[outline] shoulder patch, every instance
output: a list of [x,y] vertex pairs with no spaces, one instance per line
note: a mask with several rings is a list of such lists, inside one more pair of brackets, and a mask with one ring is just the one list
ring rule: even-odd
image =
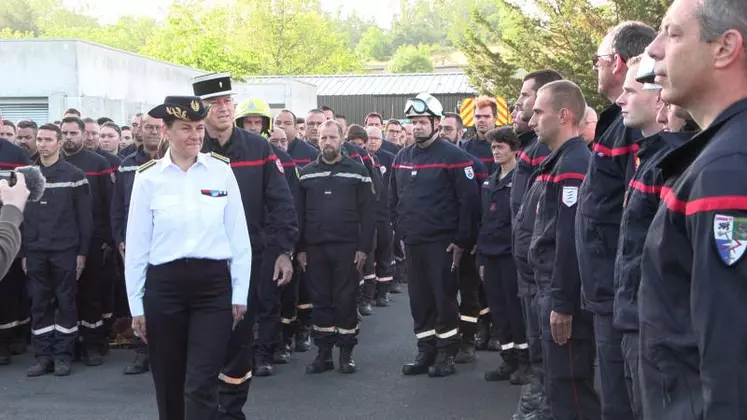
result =
[[230,164],[230,160],[229,158],[214,152],[210,152],[210,156],[218,160],[222,161],[227,164]]
[[466,177],[471,180],[474,179],[475,175],[472,166],[468,166],[464,168],[464,172]]
[[137,172],[142,172],[152,167],[156,164],[157,160],[153,159],[155,160],[151,160],[141,165],[137,168]]
[[731,215],[715,214],[713,224],[713,233],[718,253],[721,259],[727,266],[731,266],[737,263],[744,255],[747,248],[747,218],[729,216]]
[[571,207],[577,203],[578,193],[578,187],[572,186],[564,186],[562,190],[562,203],[568,207]]
[[283,164],[280,160],[281,159],[277,159],[275,160],[276,166],[277,168],[280,173],[283,174],[285,173],[284,169]]

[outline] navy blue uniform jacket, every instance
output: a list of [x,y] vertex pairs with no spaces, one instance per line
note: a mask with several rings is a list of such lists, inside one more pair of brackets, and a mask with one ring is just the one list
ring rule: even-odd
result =
[[320,157],[302,169],[300,178],[301,194],[302,235],[299,250],[303,251],[310,245],[320,245],[332,243],[356,243],[358,251],[369,253],[372,247],[375,222],[375,204],[371,179],[365,167],[358,161],[342,154],[342,159],[334,164],[325,163]]
[[660,195],[663,184],[661,172],[656,165],[673,149],[683,144],[692,135],[679,133],[660,132],[652,136],[641,139],[636,143],[639,147],[636,163],[637,168],[626,192],[615,265],[615,293],[613,323],[616,328],[623,331],[639,331],[638,307],[638,292],[641,275],[640,266],[644,243],[649,229],[660,202]]
[[511,191],[511,208],[513,221],[512,228],[512,249],[517,270],[520,274],[518,278],[518,293],[519,297],[531,296],[536,293],[536,284],[534,280],[534,272],[528,260],[528,253],[534,227],[536,202],[536,197],[529,197],[528,192],[534,180],[533,175],[550,152],[549,148],[543,143],[538,140],[535,131],[530,131],[519,136],[523,146],[518,155],[517,164],[514,173]]
[[565,314],[575,314],[580,308],[580,276],[574,243],[574,223],[580,186],[585,177],[584,173],[588,164],[590,153],[582,137],[577,137],[569,140],[548,156],[539,169],[530,191],[536,191],[538,200],[535,208],[527,210],[536,212],[535,223],[529,253],[529,261],[533,268],[539,292],[549,292],[551,299],[551,310]]
[[488,174],[492,174],[497,168],[497,164],[495,162],[493,157],[490,143],[486,140],[481,140],[475,137],[464,142],[461,147],[469,154],[478,158],[481,163],[485,166]]
[[512,184],[515,169],[513,169],[500,180],[501,168],[499,167],[489,178],[482,183],[481,189],[482,197],[481,201],[482,209],[481,222],[478,236],[477,247],[480,256],[496,256],[511,255],[511,231],[512,221],[510,203]]
[[272,150],[270,143],[262,137],[239,128],[234,127],[231,137],[224,145],[206,135],[202,152],[213,152],[228,158],[237,180],[240,190],[251,241],[253,253],[261,252],[266,248],[278,249],[282,252],[293,252],[298,240],[298,217],[294,204],[294,200],[284,176],[282,164]]
[[83,147],[80,151],[72,155],[61,154],[64,159],[82,171],[88,180],[91,193],[92,206],[94,226],[93,234],[93,238],[103,241],[113,247],[112,232],[109,213],[113,189],[112,176],[113,170],[106,158]]
[[294,162],[299,169],[310,163],[316,159],[320,151],[310,144],[303,140],[297,138],[289,141],[287,153],[293,158]]
[[22,253],[35,252],[76,250],[77,255],[87,256],[94,228],[91,195],[88,180],[82,171],[61,158],[57,163],[47,167],[40,165],[40,170],[46,181],[46,187],[40,200],[36,202],[27,202],[24,212],[24,220],[22,233],[23,239]]
[[[283,150],[271,144],[272,149],[281,163],[287,184],[294,199],[294,206],[297,212],[300,207],[300,187],[299,180],[300,172],[291,156]],[[268,216],[266,213],[266,219]]]
[[642,280],[639,295],[640,337],[643,374],[648,379],[660,379],[665,392],[675,387],[684,392],[665,395],[666,401],[650,401],[655,410],[650,418],[673,419],[697,418],[706,420],[747,418],[747,276],[747,182],[747,99],[742,99],[724,110],[709,127],[667,156],[659,165],[665,182],[662,192],[662,203],[655,216],[645,244],[641,266]]
[[151,160],[150,156],[141,147],[134,153],[128,156],[122,161],[117,173],[110,209],[112,233],[115,245],[118,247],[120,243],[124,243],[126,235],[126,227],[128,218],[131,194],[137,169],[141,165],[145,164]]
[[612,315],[614,295],[614,263],[616,256],[625,191],[635,171],[635,157],[638,147],[635,143],[641,137],[640,130],[625,128],[619,106],[613,104],[602,112],[596,130],[596,139],[592,146],[592,156],[585,179],[579,191],[579,204],[576,225],[576,243],[583,286],[583,303],[585,308],[593,313],[601,315]]
[[393,166],[393,175],[390,181],[390,195],[389,208],[395,230],[401,233],[403,241],[409,245],[448,240],[464,249],[475,243],[477,223],[474,219],[479,210],[479,194],[471,157],[458,147],[442,139],[438,139],[427,148],[419,148],[416,143],[405,148],[396,156]]
[[372,157],[373,165],[376,170],[380,173],[381,179],[381,187],[382,189],[379,194],[379,199],[377,205],[377,221],[389,224],[390,221],[389,204],[389,189],[390,181],[395,155],[380,148]]

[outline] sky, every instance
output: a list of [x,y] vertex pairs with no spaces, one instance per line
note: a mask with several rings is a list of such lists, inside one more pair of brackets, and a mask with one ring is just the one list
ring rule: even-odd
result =
[[[174,0],[128,0],[124,1],[114,0],[63,0],[64,5],[80,11],[82,7],[86,13],[95,17],[103,24],[115,22],[121,15],[142,15],[157,18],[164,15]],[[361,17],[373,17],[379,26],[386,27],[391,26],[391,14],[383,11],[390,10],[398,10],[399,0],[379,0],[374,2],[359,0],[321,0],[322,7],[329,12],[340,10],[345,14],[350,13],[358,13]],[[219,3],[231,0],[208,0],[209,3]]]

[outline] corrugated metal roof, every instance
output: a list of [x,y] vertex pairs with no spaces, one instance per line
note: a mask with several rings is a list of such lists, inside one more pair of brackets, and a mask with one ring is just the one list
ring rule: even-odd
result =
[[279,79],[295,79],[317,86],[317,95],[322,96],[390,95],[413,95],[423,92],[427,92],[435,95],[444,94],[472,94],[476,92],[469,83],[469,77],[463,73],[429,73],[427,74],[388,74],[356,75],[304,76],[262,76],[245,78],[247,83],[259,83]]

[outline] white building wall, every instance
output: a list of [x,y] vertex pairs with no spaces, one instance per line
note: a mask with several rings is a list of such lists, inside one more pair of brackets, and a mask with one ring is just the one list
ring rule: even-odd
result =
[[[84,41],[62,39],[36,40],[0,40],[0,57],[3,63],[0,69],[0,110],[29,98],[47,102],[49,121],[59,119],[67,108],[76,108],[86,116],[97,118],[106,115],[121,124],[128,123],[131,116],[139,112],[146,112],[159,103],[168,95],[192,95],[192,77],[205,73],[199,70],[152,59],[131,53]],[[275,109],[287,108],[300,115],[304,115],[310,109],[316,107],[317,98],[315,85],[290,79],[266,83],[236,84],[237,101],[252,96],[259,96],[271,104],[279,105]]]

